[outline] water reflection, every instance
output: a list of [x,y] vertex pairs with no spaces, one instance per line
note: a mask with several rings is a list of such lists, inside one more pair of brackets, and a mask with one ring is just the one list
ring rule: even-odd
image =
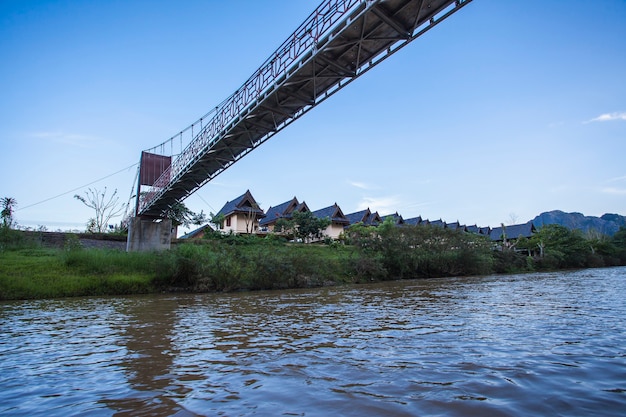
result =
[[0,414],[23,415],[291,415],[495,415],[621,415],[626,406],[626,325],[622,319],[626,311],[626,267],[565,273],[395,282],[352,287],[253,293],[160,296],[11,303],[2,305],[0,351]]
[[185,397],[191,389],[177,382],[173,374],[174,360],[180,353],[172,343],[172,335],[177,322],[176,312],[180,301],[174,297],[142,297],[123,303],[119,311],[127,318],[120,335],[128,352],[119,364],[125,375],[130,389],[121,397],[102,398],[102,402],[109,408],[116,411],[114,415],[119,416],[195,415],[183,407],[178,400]]

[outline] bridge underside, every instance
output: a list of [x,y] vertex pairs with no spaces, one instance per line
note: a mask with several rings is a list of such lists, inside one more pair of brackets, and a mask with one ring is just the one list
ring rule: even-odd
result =
[[424,33],[471,1],[437,0],[388,0],[381,2],[363,2],[354,7],[346,16],[325,34],[269,87],[214,136],[205,142],[195,140],[189,145],[183,168],[176,172],[172,171],[167,186],[156,190],[138,209],[138,215],[161,217],[174,203],[181,201],[295,120],[395,52]]

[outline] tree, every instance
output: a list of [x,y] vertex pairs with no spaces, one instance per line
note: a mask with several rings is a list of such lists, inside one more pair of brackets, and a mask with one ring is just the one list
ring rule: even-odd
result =
[[180,226],[187,227],[191,225],[200,225],[208,221],[205,215],[201,209],[201,213],[196,213],[187,208],[184,203],[180,202],[176,202],[166,213],[167,218],[172,221],[172,227],[176,229]]
[[10,228],[13,226],[14,222],[13,214],[14,210],[17,205],[17,201],[13,198],[9,197],[3,197],[1,201],[2,209],[0,214],[2,219],[2,226],[6,228]]
[[546,267],[551,268],[560,268],[581,267],[585,265],[586,254],[591,253],[590,248],[581,231],[579,230],[571,230],[563,226],[556,224],[549,224],[541,227],[529,240],[529,246],[540,248],[540,255]]
[[85,197],[77,194],[73,197],[80,201],[88,207],[94,209],[95,213],[95,217],[89,219],[87,225],[87,231],[91,233],[103,233],[107,231],[108,224],[111,219],[120,215],[124,209],[123,205],[119,204],[119,199],[116,189],[109,198],[106,197],[107,189],[105,186],[104,191],[100,192],[99,190],[89,188],[85,193]]
[[302,212],[294,212],[292,215],[294,227],[294,232],[295,236],[301,239],[305,243],[311,239],[316,238],[318,239],[322,237],[322,231],[331,224],[331,220],[328,218],[318,218],[308,211]]
[[257,210],[259,210],[259,205],[256,203],[251,204],[253,205],[248,206],[244,214],[244,221],[246,228],[246,233],[249,234],[253,232],[253,225],[255,220],[257,216]]

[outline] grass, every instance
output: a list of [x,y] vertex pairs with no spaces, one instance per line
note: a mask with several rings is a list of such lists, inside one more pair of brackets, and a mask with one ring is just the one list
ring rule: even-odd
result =
[[[120,258],[126,253],[108,254],[98,250],[81,251],[82,261],[77,261],[73,254],[68,258],[68,253],[59,249],[47,249],[41,248],[0,252],[0,300],[51,298],[93,295],[131,294],[148,292],[154,290],[153,285],[154,274],[126,267],[124,261],[118,265],[110,262]],[[87,266],[98,265],[92,270]],[[90,258],[89,262],[84,258]]]
[[356,282],[351,260],[356,256],[353,248],[341,246],[333,247],[317,245],[294,245],[259,240],[241,243],[206,241],[199,244],[181,244],[168,251],[156,253],[137,252],[129,253],[116,250],[96,249],[83,249],[79,245],[69,244],[64,250],[20,245],[16,248],[0,250],[0,300],[53,298],[64,297],[133,294],[172,290],[182,290],[198,292],[273,289],[318,286],[337,283]]

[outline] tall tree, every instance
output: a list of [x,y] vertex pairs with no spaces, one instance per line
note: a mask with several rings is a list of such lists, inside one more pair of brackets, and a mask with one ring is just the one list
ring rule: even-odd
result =
[[14,210],[17,205],[17,201],[11,197],[3,197],[1,201],[2,209],[0,214],[2,219],[2,226],[6,228],[11,228],[14,223],[14,219],[13,214]]
[[196,213],[190,210],[185,204],[181,202],[177,202],[168,210],[166,214],[168,218],[172,221],[172,225],[176,230],[179,226],[188,227],[191,225],[200,225],[208,221],[206,216],[202,210],[200,213]]
[[87,231],[91,233],[103,233],[107,231],[108,224],[111,219],[120,215],[125,208],[119,202],[119,198],[116,190],[107,198],[107,190],[106,186],[102,192],[96,189],[89,188],[85,193],[85,197],[77,194],[73,196],[95,212],[95,217],[89,219],[87,225]]

